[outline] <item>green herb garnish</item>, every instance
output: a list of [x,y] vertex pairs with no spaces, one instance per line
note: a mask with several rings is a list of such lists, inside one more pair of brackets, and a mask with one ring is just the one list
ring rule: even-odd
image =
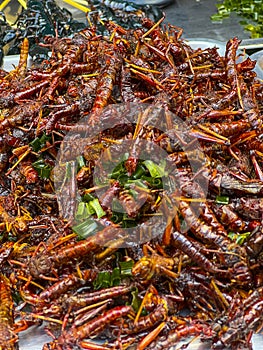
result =
[[39,176],[44,179],[48,179],[50,176],[50,175],[52,168],[50,165],[46,164],[44,159],[41,158],[36,161],[37,162],[32,163],[33,168],[37,171]]
[[44,132],[43,134],[40,138],[38,137],[37,137],[31,142],[29,144],[33,150],[33,151],[37,152],[41,150],[46,144],[46,142],[51,140],[51,137],[46,135]]
[[225,196],[216,196],[216,204],[229,204],[229,197]]
[[121,262],[123,261],[121,261],[119,262],[120,270],[121,277],[128,277],[132,276],[132,270],[134,263],[134,261],[132,260],[128,260],[126,261]]
[[132,275],[132,269],[134,262],[132,260],[121,262],[118,263],[119,267],[113,268],[112,272],[108,271],[105,271],[99,272],[97,277],[93,283],[93,285],[95,289],[106,288],[119,285],[122,279],[133,276]]
[[229,232],[228,236],[231,240],[235,241],[236,244],[241,245],[242,245],[249,236],[252,233],[250,232],[241,233]]
[[98,225],[92,218],[88,218],[88,219],[81,223],[73,226],[72,229],[77,235],[79,239],[85,239],[90,236],[94,234],[97,231]]
[[216,5],[217,9],[217,13],[211,16],[211,20],[217,22],[229,17],[231,13],[234,12],[245,19],[239,22],[244,28],[245,30],[250,32],[251,38],[258,38],[263,36],[263,8],[261,0],[225,0],[221,3]]

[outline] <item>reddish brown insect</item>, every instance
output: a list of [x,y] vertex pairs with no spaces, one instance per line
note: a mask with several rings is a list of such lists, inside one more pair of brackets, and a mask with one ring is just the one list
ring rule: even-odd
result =
[[108,242],[115,238],[120,238],[122,235],[122,231],[119,227],[107,226],[102,231],[98,232],[93,236],[88,237],[87,239],[82,241],[70,243],[63,247],[59,249],[51,251],[46,251],[39,253],[35,256],[31,257],[29,261],[29,269],[31,274],[36,277],[42,275],[49,273],[53,267],[58,266],[62,264],[70,261],[79,257],[82,257],[93,251],[95,251],[98,247],[107,245],[107,241]]
[[33,168],[32,163],[33,162],[27,161],[24,161],[20,162],[20,170],[21,174],[25,176],[26,180],[27,183],[29,184],[36,183],[38,180],[39,179],[37,171]]
[[156,306],[156,307],[153,311],[148,314],[149,315],[139,317],[138,321],[135,323],[132,321],[128,322],[127,325],[124,325],[123,332],[126,333],[131,334],[140,332],[146,330],[148,330],[155,326],[161,322],[166,320],[167,318],[167,312],[168,314],[167,306],[161,303]]
[[14,332],[14,305],[11,293],[10,283],[7,277],[0,273],[0,348],[4,350],[16,350],[16,344],[18,340],[18,336]]
[[203,334],[205,334],[207,337],[212,335],[214,333],[213,332],[210,326],[204,323],[203,323],[196,321],[192,321],[192,322],[184,324],[181,325],[172,330],[166,335],[157,337],[155,341],[154,341],[149,345],[148,349],[159,349],[157,350],[167,349],[184,339],[190,336],[199,336]]
[[120,56],[115,52],[110,55],[105,56],[105,67],[99,78],[98,85],[96,91],[96,97],[93,106],[91,110],[91,115],[89,119],[89,124],[94,126],[96,122],[98,122],[97,118],[98,118],[97,114],[96,114],[99,110],[107,105],[111,95],[113,88],[114,84],[116,83],[118,71],[119,73],[121,69],[122,60]]
[[124,295],[131,291],[134,287],[133,285],[128,285],[130,286],[117,286],[104,289],[100,289],[100,290],[88,293],[84,293],[79,295],[74,296],[74,295],[65,298],[65,303],[67,307],[75,309],[75,308],[84,307],[91,304],[94,304],[100,301],[108,299],[120,297],[122,295]]
[[118,306],[114,308],[104,312],[101,316],[99,316],[93,320],[81,326],[75,327],[74,326],[67,332],[59,337],[57,341],[58,344],[64,346],[64,345],[71,346],[78,343],[82,340],[88,337],[97,335],[107,327],[107,325],[118,319],[122,318],[133,312],[132,307],[130,306]]
[[61,280],[56,283],[52,285],[48,288],[40,293],[38,297],[43,300],[43,301],[48,302],[59,297],[69,290],[78,286],[84,285],[84,284],[88,282],[92,282],[96,277],[97,276],[97,272],[93,270],[89,269],[87,270],[81,271],[78,273],[70,274]]
[[[242,307],[238,304],[233,303],[233,306],[228,310],[229,316],[227,323],[220,329],[215,339],[219,339],[215,343],[215,347],[220,348],[226,348],[230,346],[228,345],[234,343],[240,346],[245,346],[251,350],[251,329],[261,329],[263,324],[262,313],[263,304],[262,299],[263,288],[261,287],[256,289],[246,298],[242,302]],[[223,321],[220,319],[218,325]]]
[[117,181],[115,181],[111,186],[100,198],[100,203],[102,207],[104,210],[108,210],[110,209],[113,198],[117,196],[120,191],[121,188],[119,182]]

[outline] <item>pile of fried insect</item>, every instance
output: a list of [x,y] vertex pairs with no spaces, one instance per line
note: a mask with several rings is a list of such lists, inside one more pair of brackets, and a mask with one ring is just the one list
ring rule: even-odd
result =
[[[253,71],[256,62],[238,52],[239,40],[233,37],[227,42],[224,56],[220,55],[217,48],[193,49],[182,37],[180,28],[144,17],[139,28],[127,29],[111,21],[104,21],[108,35],[99,34],[93,24],[70,37],[48,37],[45,43],[51,54],[39,64],[28,68],[29,39],[23,38],[19,63],[11,72],[0,70],[0,189],[1,269],[0,280],[0,348],[17,350],[21,331],[39,325],[50,337],[50,341],[42,349],[125,349],[134,346],[138,349],[168,349],[191,336],[207,344],[210,349],[252,349],[252,335],[261,329],[263,318],[262,232],[263,156],[262,129],[263,85]],[[70,135],[86,135],[86,143],[74,153],[74,144],[68,156],[65,138]],[[145,160],[144,142],[152,144],[167,155],[161,159],[154,155]],[[128,140],[132,145],[116,162],[114,157]],[[66,207],[72,212],[70,217],[62,214]],[[95,180],[94,172],[102,167]],[[56,171],[58,162],[62,171]]]

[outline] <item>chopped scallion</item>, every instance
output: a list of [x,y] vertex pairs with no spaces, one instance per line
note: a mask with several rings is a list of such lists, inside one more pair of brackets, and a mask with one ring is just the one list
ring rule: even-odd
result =
[[38,137],[36,138],[31,142],[29,144],[33,150],[33,151],[38,152],[41,148],[42,147],[41,144],[40,140]]
[[120,261],[119,263],[120,269],[120,273],[121,277],[128,277],[132,276],[132,270],[134,263],[134,261],[132,260],[129,260],[125,261]]
[[93,285],[95,289],[106,288],[110,287],[111,285],[111,273],[108,271],[101,271],[100,273],[99,271],[97,278],[93,281]]
[[119,175],[120,177],[121,175],[126,173],[126,169],[123,162],[120,162],[114,169],[112,173],[108,175],[110,176],[107,177],[114,179],[118,179]]
[[87,218],[90,214],[89,209],[87,203],[83,202],[80,202],[78,205],[77,210],[75,215],[75,219],[78,221],[83,221],[81,220],[87,219]]
[[135,172],[132,175],[132,179],[140,179],[142,175],[143,175],[147,172],[146,171],[145,167],[141,164],[139,164],[136,168]]
[[98,218],[100,218],[106,215],[106,213],[102,208],[100,204],[98,199],[96,197],[95,199],[89,202],[89,206],[91,206],[95,211]]
[[111,275],[111,286],[115,286],[119,285],[121,280],[120,269],[118,268],[114,268]]
[[164,163],[160,165],[155,164],[153,161],[149,160],[145,160],[143,163],[146,167],[150,173],[151,177],[155,178],[156,177],[161,177],[167,175],[165,170],[165,163]]
[[237,235],[236,239],[236,243],[240,245],[242,245],[249,236],[251,233],[252,232],[248,232],[244,233]]
[[36,161],[37,162],[32,163],[33,168],[37,171],[39,176],[44,179],[48,179],[50,176],[50,175],[52,168],[51,166],[45,163],[44,159],[41,158]]
[[127,228],[136,227],[137,223],[136,224],[136,220],[128,218],[123,217],[122,226],[123,228]]
[[216,196],[216,204],[225,204],[223,205],[229,204],[229,197],[225,196]]
[[79,239],[85,239],[95,233],[98,226],[96,222],[90,218],[77,225],[72,226],[72,230],[77,234]]
[[79,156],[76,158],[77,164],[77,166],[78,170],[85,166],[86,165],[85,160],[83,156]]
[[244,1],[234,0],[224,0],[221,4],[217,4],[217,13],[211,16],[211,21],[221,21],[225,18],[229,17],[231,13],[235,12],[242,18],[246,19],[248,21],[240,21],[240,24],[244,26],[244,29],[250,32],[251,38],[257,38],[263,36],[263,20],[262,22],[263,10],[262,1],[258,0],[248,0]]
[[129,179],[128,175],[124,174],[120,174],[117,179],[120,184],[125,185],[123,184],[127,183],[128,179]]
[[95,197],[89,193],[85,193],[83,197],[83,201],[87,202],[91,201],[95,199]]
[[144,176],[141,178],[146,181],[150,186],[157,188],[162,188],[162,179],[160,178],[156,178]]
[[118,223],[122,221],[123,215],[119,213],[113,212],[111,217],[111,221],[114,223]]
[[231,240],[235,241],[236,244],[241,245],[242,245],[249,236],[251,233],[252,232],[239,233],[229,232],[228,236]]
[[136,313],[137,311],[138,313],[141,304],[141,300],[138,295],[138,289],[136,288],[135,290],[131,291],[132,297],[131,305]]
[[51,137],[46,135],[44,132],[43,134],[40,138],[38,137],[37,137],[31,142],[29,144],[33,150],[33,151],[37,152],[41,150],[46,144],[46,142],[51,140]]

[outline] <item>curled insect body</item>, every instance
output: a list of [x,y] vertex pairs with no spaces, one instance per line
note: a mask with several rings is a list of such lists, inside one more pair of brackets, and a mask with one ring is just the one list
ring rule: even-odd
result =
[[238,73],[243,72],[245,72],[253,70],[256,64],[256,63],[257,62],[250,59],[252,58],[248,57],[246,59],[241,61],[236,64],[236,68],[238,72]]
[[32,220],[31,216],[25,208],[18,206],[18,210],[16,207],[11,207],[15,205],[14,204],[15,198],[12,196],[9,196],[5,197],[0,197],[0,217],[2,221],[2,228],[4,225],[4,230],[8,233],[10,233],[16,236],[19,234],[23,235],[27,230],[28,228],[28,222]]
[[1,266],[3,262],[10,256],[14,249],[14,242],[6,242],[1,246],[0,253],[0,264]]
[[[247,131],[250,127],[250,125],[248,121],[244,120],[239,120],[241,121],[233,121],[229,123],[227,122],[218,123],[202,124],[202,127],[205,128],[209,129],[216,133],[226,137],[235,136],[242,133]],[[216,118],[220,117],[219,116],[219,111],[214,111],[217,113],[214,113]],[[241,113],[241,111],[233,111],[232,113],[236,112],[237,115]],[[211,112],[205,117],[212,117],[212,113]],[[231,111],[230,111],[224,113],[231,113]]]
[[0,98],[0,105],[4,108],[10,108],[14,106],[16,104],[21,104],[23,100],[32,99],[32,98],[36,98],[38,97],[38,93],[44,89],[49,85],[49,82],[46,78],[46,80],[31,84],[20,90],[14,92],[10,92],[4,96]]
[[20,162],[20,170],[21,174],[25,176],[26,180],[27,183],[30,184],[35,183],[38,181],[39,177],[37,171],[33,168],[32,163],[32,162],[28,160],[29,161],[24,161]]
[[230,84],[237,92],[238,100],[241,107],[244,111],[246,116],[246,119],[250,124],[253,128],[260,127],[261,123],[259,110],[257,104],[251,94],[248,87],[244,82],[243,78],[238,74],[236,62],[236,54],[238,46],[240,42],[236,37],[229,40],[226,46],[226,52],[225,56],[226,60],[226,67],[227,77]]
[[[173,68],[174,65],[173,58],[170,53],[170,46],[166,36],[165,33],[158,28],[155,23],[148,18],[146,18],[142,20],[143,24],[148,30],[149,31],[144,34],[144,38],[148,32],[148,36],[150,36],[152,40],[152,44],[150,46],[146,41],[145,43],[147,47],[157,55],[168,62]],[[159,24],[163,21],[164,17],[159,20]],[[178,50],[176,50],[177,55],[178,54]]]
[[218,235],[225,236],[226,238],[227,234],[226,230],[222,224],[222,221],[219,221],[216,216],[213,210],[208,204],[207,202],[204,202],[200,203],[200,218],[202,219],[209,225],[214,229],[217,231]]
[[70,67],[73,63],[78,62],[79,59],[85,50],[85,45],[83,40],[83,42],[79,42],[78,43],[77,38],[76,36],[74,40],[74,37],[71,43],[66,50],[63,56],[61,64],[57,67],[56,74],[60,76],[64,76],[65,75],[70,71]]
[[219,220],[225,227],[234,232],[242,232],[247,226],[245,221],[234,211],[232,206],[230,205],[217,205],[214,207],[216,215]]
[[120,84],[122,98],[124,102],[133,102],[133,103],[137,101],[138,103],[140,100],[140,99],[136,97],[136,95],[132,88],[131,83],[131,73],[129,69],[124,67],[122,68]]
[[240,42],[237,37],[231,39],[227,42],[225,55],[226,63],[226,68],[227,78],[230,84],[234,87],[236,87],[238,83],[237,78],[238,80],[238,76],[236,66],[236,62],[237,50],[239,46]]
[[[245,284],[251,284],[252,276],[247,259],[245,257],[245,251],[239,245],[232,243],[224,228],[213,215],[207,217],[207,222],[202,221],[196,214],[187,202],[180,200],[179,207],[180,211],[193,234],[199,239],[209,242],[213,246],[219,248],[224,256],[224,264],[227,269],[224,273],[232,275],[233,280],[235,279],[236,283]],[[199,256],[199,251],[195,253]],[[209,208],[205,205],[206,210]]]
[[157,307],[151,312],[148,315],[139,317],[138,321],[134,322],[135,321],[130,321],[126,324],[125,324],[123,328],[123,332],[126,333],[130,334],[140,332],[144,330],[148,330],[155,326],[161,322],[166,320],[167,318],[168,311],[167,309],[167,305],[161,303],[155,306]]
[[227,191],[235,191],[239,193],[244,193],[254,195],[262,195],[263,193],[263,186],[262,181],[256,179],[242,180],[230,175],[231,174],[224,173],[226,174],[222,174],[221,183],[221,187]]
[[245,246],[246,251],[248,252],[249,256],[253,257],[257,257],[261,252],[263,248],[263,240],[262,233],[260,229],[260,224],[249,236],[244,244]]
[[188,202],[181,200],[180,200],[179,204],[179,208],[181,213],[185,219],[190,229],[196,236],[201,238],[202,240],[206,240],[218,247],[222,247],[227,243],[229,242],[227,238],[227,234],[224,228],[220,225],[220,229],[224,233],[220,235],[216,233],[215,232],[212,226],[208,224],[206,224],[199,218],[197,216],[193,209],[194,208],[191,208]]
[[119,199],[120,203],[123,207],[128,216],[134,218],[137,216],[140,207],[140,203],[136,200],[134,198],[129,192],[128,190],[121,190],[119,194]]
[[94,60],[94,61],[95,62],[91,61],[87,63],[83,63],[75,62],[70,66],[70,74],[72,75],[76,75],[92,73],[97,67],[99,63]]
[[59,119],[64,118],[68,116],[72,117],[73,116],[78,115],[80,111],[79,108],[79,104],[77,101],[76,103],[72,103],[68,105],[63,109],[52,113],[49,115],[49,119],[46,124],[46,128],[47,134],[51,133],[55,127],[55,126]]
[[173,164],[177,166],[181,166],[190,162],[190,164],[198,164],[202,165],[205,159],[204,158],[204,153],[200,150],[202,149],[194,149],[196,150],[186,151],[180,151],[169,154],[168,158]]
[[181,272],[177,280],[175,281],[177,289],[184,297],[184,305],[191,310],[198,310],[204,315],[204,319],[213,319],[216,315],[221,314],[221,312],[229,307],[229,304],[223,293],[221,292],[219,287],[217,286],[218,280],[212,277],[198,267],[185,267]]
[[50,82],[47,80],[43,80],[45,81],[38,82],[34,84],[33,84],[25,89],[17,92],[14,95],[14,102],[19,103],[20,100],[32,98],[33,96],[37,96],[37,93],[41,91],[43,89],[49,86]]
[[9,161],[9,154],[10,146],[7,144],[4,136],[0,136],[0,174],[7,168]]
[[237,212],[245,218],[251,220],[260,220],[262,219],[263,211],[263,199],[261,198],[244,197],[241,197],[231,200],[231,204]]
[[10,72],[6,78],[11,79],[16,78],[14,79],[24,78],[27,68],[27,64],[29,49],[29,42],[28,38],[25,37],[22,42],[20,51],[19,62],[17,66],[14,70]]

